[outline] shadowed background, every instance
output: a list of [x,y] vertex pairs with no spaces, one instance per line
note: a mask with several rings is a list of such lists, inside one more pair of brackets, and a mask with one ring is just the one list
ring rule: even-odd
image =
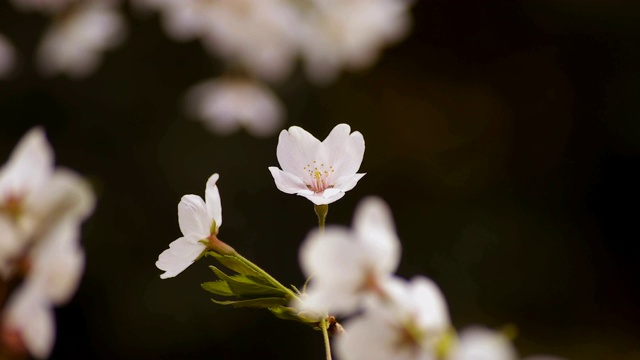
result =
[[[446,295],[455,327],[481,323],[495,328],[514,323],[520,332],[515,342],[521,354],[550,353],[573,359],[639,359],[640,314],[638,220],[640,148],[640,7],[625,2],[533,1],[417,1],[413,31],[404,42],[387,50],[370,72],[343,75],[336,84],[314,89],[300,73],[275,88],[288,107],[287,126],[300,125],[322,140],[336,123],[346,122],[364,135],[367,147],[361,170],[367,173],[358,186],[330,208],[328,223],[349,225],[358,200],[373,193],[386,199],[393,211],[404,252],[399,274],[407,278],[421,273],[434,279]],[[6,3],[0,4],[0,30],[13,39],[24,59],[19,75],[0,84],[0,159],[3,163],[22,134],[34,125],[43,124],[56,152],[57,163],[87,175],[98,193],[98,207],[82,231],[88,266],[81,286],[71,303],[57,310],[58,337],[53,359],[149,358],[154,359],[322,359],[321,334],[296,323],[278,320],[266,311],[228,308],[213,304],[198,284],[213,278],[206,266],[215,262],[204,258],[175,279],[159,280],[156,258],[178,236],[177,205],[182,194],[204,194],[205,181],[212,172],[219,172],[224,223],[218,236],[286,284],[304,283],[297,261],[297,248],[316,221],[310,201],[278,192],[266,167],[276,165],[277,136],[258,140],[243,132],[220,138],[184,116],[182,101],[186,88],[204,78],[221,73],[220,64],[210,60],[197,42],[178,44],[167,39],[155,16],[131,16],[129,36],[121,48],[108,54],[96,74],[85,80],[43,79],[34,72],[31,58],[45,23],[38,15],[19,14]]]

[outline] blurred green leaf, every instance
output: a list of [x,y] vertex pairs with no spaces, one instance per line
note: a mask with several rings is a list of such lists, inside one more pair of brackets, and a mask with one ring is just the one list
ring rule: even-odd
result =
[[211,299],[214,303],[222,305],[230,305],[234,307],[242,307],[265,308],[269,308],[277,306],[281,306],[287,303],[287,300],[283,298],[273,297],[262,297],[264,298],[251,299],[247,300],[229,301],[220,301],[213,299]]
[[217,295],[226,296],[232,296],[234,295],[226,281],[222,280],[217,280],[219,281],[214,281],[202,283],[201,285],[203,289]]

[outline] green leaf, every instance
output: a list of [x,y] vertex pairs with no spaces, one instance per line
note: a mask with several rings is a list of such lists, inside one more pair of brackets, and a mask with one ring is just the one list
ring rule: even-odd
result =
[[220,301],[213,299],[211,299],[214,303],[222,305],[229,305],[240,308],[241,307],[266,308],[270,308],[276,306],[282,306],[288,302],[284,298],[272,297],[261,297],[263,298],[251,299],[247,300],[229,301]]
[[260,275],[248,265],[244,261],[237,257],[232,255],[222,255],[217,253],[213,251],[206,252],[206,256],[211,256],[217,259],[221,264],[230,269],[240,274],[260,277]]
[[232,296],[234,295],[226,281],[222,280],[217,280],[219,281],[214,281],[202,283],[201,285],[203,289],[217,295],[226,296]]
[[314,319],[305,317],[300,314],[295,308],[284,306],[275,306],[268,309],[277,317],[281,319],[297,321],[303,323],[313,326],[315,326],[319,323],[320,319]]
[[241,274],[230,276],[225,273],[214,266],[210,266],[213,272],[222,280],[226,282],[231,292],[238,297],[256,297],[256,295],[266,296],[269,295],[276,295],[284,298],[288,295],[282,290],[272,286],[258,283],[253,280],[254,276],[250,278]]

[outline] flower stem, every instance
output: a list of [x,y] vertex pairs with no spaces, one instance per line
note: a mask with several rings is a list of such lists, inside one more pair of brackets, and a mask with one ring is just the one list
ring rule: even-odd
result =
[[323,317],[321,321],[321,328],[323,336],[325,349],[326,356],[326,360],[332,360],[331,349],[329,337],[328,332],[328,325],[327,321],[325,317]]
[[294,291],[283,285],[277,280],[257,265],[252,262],[236,252],[234,255],[236,257],[246,264],[249,267],[260,275],[266,279],[272,284],[285,292],[293,299],[297,299],[298,297]]
[[314,210],[318,218],[318,222],[321,235],[324,232],[325,224],[326,217],[328,212],[328,204],[324,204],[322,205],[316,205],[314,206]]

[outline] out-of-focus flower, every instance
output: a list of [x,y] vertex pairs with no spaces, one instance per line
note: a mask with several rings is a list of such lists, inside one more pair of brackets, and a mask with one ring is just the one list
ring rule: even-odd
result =
[[304,304],[295,304],[305,310],[320,312],[325,311],[332,313],[347,314],[357,309],[362,303],[364,295],[383,292],[387,282],[397,267],[400,259],[400,243],[397,237],[390,211],[384,202],[377,198],[367,198],[361,202],[356,211],[352,231],[339,227],[329,227],[322,233],[318,231],[312,232],[302,245],[300,252],[300,264],[305,275],[311,278]]
[[0,170],[0,256],[0,274],[6,279],[15,274],[25,278],[9,299],[1,317],[0,331],[3,342],[15,352],[27,351],[37,358],[47,358],[52,349],[55,335],[55,328],[52,307],[67,302],[78,286],[84,267],[84,253],[79,244],[80,224],[93,210],[95,200],[89,185],[71,170],[54,168],[53,152],[41,128],[34,128],[28,132],[18,144],[6,163]]
[[214,240],[222,223],[222,211],[219,193],[216,183],[219,178],[219,174],[213,174],[208,180],[206,184],[205,197],[206,201],[196,195],[187,195],[183,196],[178,206],[178,216],[179,226],[183,236],[172,242],[169,248],[160,254],[156,264],[159,269],[165,272],[159,276],[163,279],[174,277],[180,273],[193,263],[203,252],[207,247],[201,240]]
[[451,360],[517,360],[517,354],[511,342],[503,335],[494,331],[481,327],[472,327],[462,331],[457,342],[446,359]]
[[450,322],[447,307],[443,296],[438,287],[431,281],[423,277],[418,277],[409,282],[395,280],[390,284],[391,296],[389,300],[375,302],[377,306],[368,308],[363,314],[347,322],[344,327],[349,330],[336,339],[336,350],[342,360],[385,360],[389,359],[410,360],[437,360],[437,343],[444,339],[450,327]]
[[38,50],[38,63],[41,70],[45,75],[52,75],[56,73],[65,73],[72,77],[78,78],[88,75],[94,71],[100,63],[103,52],[120,44],[124,37],[125,31],[124,19],[115,8],[113,3],[102,1],[87,1],[74,7],[55,22],[48,30],[44,36]]
[[410,16],[409,12],[410,0],[311,0],[312,8],[308,10],[306,18],[301,29],[301,50],[306,63],[307,74],[313,80],[319,83],[324,83],[332,81],[342,67],[354,70],[365,68],[376,61],[379,53],[384,46],[399,40],[406,35],[410,27]]
[[9,75],[15,64],[15,51],[13,47],[9,41],[4,35],[0,33],[0,79],[2,79]]
[[220,79],[210,80],[194,86],[187,94],[187,109],[195,117],[203,121],[206,127],[217,134],[228,134],[234,132],[243,127],[253,136],[262,137],[271,135],[279,129],[283,123],[284,109],[278,98],[266,87],[251,79],[236,77],[225,77]]
[[12,0],[15,7],[22,11],[38,11],[51,14],[59,12],[63,10],[77,0]]
[[25,247],[35,242],[59,222],[70,218],[76,226],[90,214],[94,207],[95,199],[90,187],[85,180],[70,170],[54,168],[53,152],[41,128],[34,128],[28,132],[18,144],[6,163],[0,170],[0,228],[5,228],[0,246],[5,250],[0,258],[0,274],[7,276],[13,268],[12,259],[21,253]]
[[174,39],[185,40],[199,37],[212,53],[218,55],[229,61],[241,64],[245,69],[266,80],[278,81],[287,76],[291,69],[298,50],[299,13],[294,6],[285,0],[228,0],[206,1],[200,0],[166,1],[151,0],[148,5],[156,7],[162,12],[166,30]]
[[277,157],[282,170],[276,167],[268,167],[278,189],[289,194],[296,194],[305,197],[317,205],[329,204],[343,197],[346,191],[353,189],[357,183],[365,174],[357,172],[362,162],[365,148],[364,138],[360,132],[351,132],[350,126],[346,124],[338,124],[322,143],[302,128],[294,126],[280,133],[277,149]]

